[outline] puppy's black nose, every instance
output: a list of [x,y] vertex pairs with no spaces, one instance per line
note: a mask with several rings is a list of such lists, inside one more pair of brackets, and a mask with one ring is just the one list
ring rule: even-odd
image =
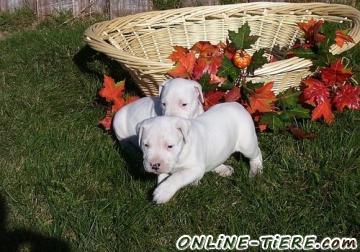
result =
[[159,170],[160,164],[161,163],[150,163],[151,168],[156,171]]

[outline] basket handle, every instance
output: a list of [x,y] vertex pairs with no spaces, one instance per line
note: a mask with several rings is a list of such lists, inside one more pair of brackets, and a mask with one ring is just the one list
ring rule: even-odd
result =
[[350,6],[340,5],[335,4],[330,6],[328,10],[328,11],[330,15],[336,15],[346,17],[346,18],[351,20],[352,21],[352,25],[351,29],[348,34],[349,35],[353,38],[354,42],[346,43],[341,47],[335,44],[331,46],[330,51],[333,54],[339,54],[350,49],[356,45],[360,40],[360,11]]

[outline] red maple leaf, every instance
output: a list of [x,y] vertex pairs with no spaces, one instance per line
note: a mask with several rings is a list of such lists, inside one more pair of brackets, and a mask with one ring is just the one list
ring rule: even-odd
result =
[[312,19],[307,22],[301,23],[297,23],[297,24],[301,30],[303,30],[305,34],[305,44],[313,46],[314,45],[317,43],[320,43],[324,41],[326,37],[322,34],[320,33],[320,29],[324,22],[325,21],[319,20],[318,21],[312,18]]
[[178,60],[175,67],[168,72],[168,74],[175,78],[178,77],[186,78],[187,77],[191,76],[192,74],[196,59],[195,54],[192,52],[188,52],[180,58]]
[[260,132],[264,132],[268,127],[268,125],[266,124],[258,124],[258,129],[259,127]]
[[341,48],[344,44],[346,42],[350,42],[354,43],[354,41],[352,37],[348,35],[345,34],[344,31],[340,30],[337,30],[336,33],[335,41],[337,45]]
[[105,130],[109,130],[111,129],[112,119],[112,115],[111,108],[108,108],[106,112],[106,114],[104,118],[103,118],[99,121],[99,125],[105,129]]
[[340,85],[341,85],[351,77],[353,73],[352,73],[351,69],[345,69],[341,61],[341,59],[337,59],[335,63],[331,64],[331,66],[329,67],[324,68],[320,70],[321,73],[321,77],[323,81],[327,86]]
[[198,59],[195,64],[193,70],[193,76],[192,76],[195,80],[199,80],[203,74],[207,72],[208,70],[208,63],[206,59],[207,58],[202,57]]
[[210,108],[210,107],[219,103],[223,101],[224,97],[224,92],[216,90],[212,90],[206,93],[205,92],[204,99],[204,109],[206,110]]
[[268,125],[266,124],[260,123],[261,117],[262,116],[261,113],[257,112],[253,114],[252,115],[252,116],[257,128],[258,128],[260,132],[264,132],[268,127]]
[[112,102],[122,97],[125,91],[125,82],[123,81],[117,84],[115,84],[115,81],[111,77],[104,75],[104,79],[103,86],[99,91],[99,95],[104,98],[105,98],[107,102]]
[[239,100],[241,96],[240,89],[241,88],[234,86],[236,87],[234,87],[225,94],[224,99],[225,97],[225,102],[235,102]]
[[351,84],[345,84],[344,86],[340,87],[337,91],[333,101],[337,109],[338,110],[342,112],[344,109],[346,107],[350,109],[356,110],[360,110],[360,87],[356,86],[352,86]]
[[232,60],[236,52],[236,50],[234,46],[232,46],[228,39],[226,39],[226,43],[220,42],[217,46],[229,60]]
[[218,71],[221,65],[223,57],[222,56],[218,56],[216,57],[212,57],[210,61],[209,60],[209,64],[208,73],[213,74],[217,74]]
[[321,103],[327,99],[329,99],[328,98],[330,94],[328,89],[322,81],[313,78],[309,78],[303,81],[306,87],[303,91],[303,98],[305,102],[311,105],[316,106],[316,105]]
[[322,102],[323,103],[318,104],[312,112],[312,115],[311,120],[315,121],[321,118],[324,118],[325,122],[329,124],[333,122],[334,120],[334,115],[332,112],[331,105],[329,99],[327,99]]
[[217,73],[222,61],[222,57],[215,56],[217,57],[201,57],[197,59],[195,65],[193,69],[193,79],[198,80],[200,79],[203,74],[208,73],[211,75],[212,74],[216,74]]
[[248,111],[252,114],[256,112],[261,112],[261,113],[265,112],[269,112],[274,110],[274,102],[276,101],[276,97],[273,91],[272,90],[273,86],[273,82],[271,82],[265,84],[261,87],[257,89],[252,93],[250,94],[249,101]]

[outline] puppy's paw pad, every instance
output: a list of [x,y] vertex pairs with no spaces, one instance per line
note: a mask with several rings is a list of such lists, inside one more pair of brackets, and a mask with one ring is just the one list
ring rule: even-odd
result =
[[234,171],[233,167],[230,167],[232,166],[222,164],[222,165],[219,166],[214,169],[214,173],[215,171],[219,176],[226,177],[230,176],[232,175]]

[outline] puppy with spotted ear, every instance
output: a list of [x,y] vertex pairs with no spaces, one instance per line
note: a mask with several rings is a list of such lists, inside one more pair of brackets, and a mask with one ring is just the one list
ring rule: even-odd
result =
[[157,203],[167,203],[179,189],[189,184],[198,182],[203,176],[205,172],[212,171],[217,173],[221,176],[230,176],[233,172],[233,168],[222,163],[230,157],[233,152],[240,152],[250,160],[250,169],[249,176],[252,177],[262,172],[262,158],[252,117],[244,107],[238,103],[231,102],[215,105],[206,112],[196,118],[191,120],[178,117],[166,116],[155,117],[145,120],[137,125],[137,133],[140,147],[143,152],[143,163],[145,171],[154,173],[158,175],[158,185],[153,194],[153,200]]
[[116,113],[113,119],[113,129],[117,138],[120,142],[128,140],[137,146],[136,125],[143,120],[156,116],[167,115],[177,116],[187,118],[193,118],[203,113],[204,112],[202,104],[204,102],[201,85],[195,81],[179,78],[166,80],[160,87],[159,91],[160,95],[159,97],[145,97],[138,100],[123,107],[118,111]]

